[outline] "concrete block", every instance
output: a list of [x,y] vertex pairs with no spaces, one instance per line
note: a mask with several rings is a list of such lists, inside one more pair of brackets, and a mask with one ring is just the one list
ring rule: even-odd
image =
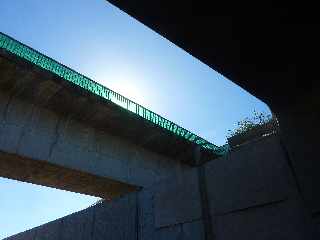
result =
[[70,215],[64,218],[63,219],[63,228],[62,233],[61,240],[91,240],[92,238],[93,224],[93,215],[94,211],[93,208],[89,208],[84,210]]
[[201,221],[193,221],[195,222],[186,223],[182,224],[183,240],[195,240],[193,239],[201,240],[205,240],[205,235],[203,222]]
[[307,223],[305,214],[302,210],[302,208],[296,200],[290,200],[272,204],[266,205],[262,207],[248,208],[248,209],[231,213],[220,216],[215,216],[212,225],[217,240],[251,239],[267,240],[274,239],[306,240],[313,239],[313,235],[312,230]]
[[198,176],[198,172],[194,169],[185,173],[179,178],[175,179],[169,179],[159,184],[156,189],[155,200],[155,223],[156,227],[163,227],[191,221],[195,220],[199,220],[202,216],[201,200],[199,187]]
[[273,137],[269,137],[257,142],[242,147],[234,151],[228,156],[216,160],[208,163],[205,170],[209,203],[212,214],[220,215],[228,212],[278,201],[297,195],[296,186],[295,186],[283,151],[277,138]]

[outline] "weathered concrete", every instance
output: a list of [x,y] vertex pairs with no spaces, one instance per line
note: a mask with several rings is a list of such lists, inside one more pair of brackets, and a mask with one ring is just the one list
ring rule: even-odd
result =
[[159,228],[161,227],[165,227],[191,221],[199,220],[202,218],[201,197],[200,195],[198,173],[193,169],[174,179],[170,178],[167,180],[163,181],[155,186],[155,198],[154,202],[155,212],[155,226]]
[[[140,240],[159,239],[159,240],[172,239],[182,239],[186,240],[193,239],[205,240],[204,227],[201,214],[201,209],[199,209],[199,202],[193,207],[195,195],[199,194],[197,185],[193,184],[191,186],[183,188],[176,178],[172,178],[166,183],[177,187],[171,187],[177,189],[182,190],[182,194],[173,193],[170,195],[166,192],[159,193],[158,190],[163,189],[163,186],[156,185],[138,192],[138,207],[139,211],[138,234]],[[168,207],[168,209],[164,208],[159,208],[160,201],[165,199],[163,198],[167,196],[166,202],[162,207]],[[190,177],[190,173],[183,176],[186,177]],[[186,188],[190,193],[190,195],[186,194]],[[183,206],[178,208],[179,203]],[[195,169],[193,173],[198,173]],[[184,199],[180,199],[183,194]],[[196,180],[193,177],[192,180]],[[178,207],[175,209],[174,206]]]
[[[240,239],[289,239],[300,240],[319,239],[319,224],[318,215],[312,215],[300,193],[290,167],[285,150],[277,136],[270,136],[242,146],[232,151],[230,155],[208,163],[204,167],[205,190],[201,187],[202,179],[197,177],[200,168],[195,168],[183,174],[169,179],[108,203],[90,208],[82,212],[81,216],[77,213],[57,221],[52,225],[52,229],[67,227],[69,236],[75,235],[71,239],[96,239],[135,239],[144,240],[155,239],[159,240],[166,239],[170,240],[179,239],[187,240],[191,239],[208,240],[213,238],[217,240]],[[25,239],[32,240],[32,232],[41,232],[36,229],[8,238],[8,240]],[[207,195],[208,206],[205,210],[210,214],[209,222],[204,217],[202,209],[207,206],[201,197],[202,191],[206,191]],[[58,229],[52,236],[60,235],[58,239],[64,239],[66,232]],[[49,231],[47,226],[38,236],[45,236],[45,232]]]
[[[204,215],[200,213],[200,219],[197,219],[199,211],[199,205],[193,203],[197,191],[200,195],[198,184],[187,184],[191,181],[198,182],[193,174],[199,174],[198,169],[194,169],[192,174],[184,174],[184,180],[167,179],[167,190],[160,184],[139,193],[140,213],[140,239],[160,239],[165,236],[169,239],[186,239],[188,230],[192,231],[193,239],[213,239],[207,236],[210,236],[217,240],[236,239],[318,239],[316,219],[308,210],[307,205],[299,191],[285,150],[278,136],[269,136],[236,149],[227,156],[208,163],[204,166],[205,170],[205,182],[209,209],[205,210],[210,213],[210,222],[204,221]],[[200,207],[204,208],[203,198]],[[183,215],[180,210],[184,209]],[[180,183],[185,181],[185,185]]]
[[311,223],[311,216],[302,200],[292,173],[289,164],[287,157],[278,137],[271,136],[261,139],[255,142],[243,146],[233,151],[229,155],[218,160],[211,162],[206,165],[206,172],[210,210],[212,217],[212,225],[217,239],[245,239],[249,238],[256,239],[313,239],[314,235],[314,227]]
[[[135,17],[226,76],[269,104],[280,120],[282,138],[287,152],[281,154],[289,157],[280,170],[272,160],[269,167],[265,154],[272,159],[279,159],[265,152],[258,152],[261,166],[255,164],[257,158],[250,154],[240,158],[245,162],[244,166],[237,163],[237,157],[233,153],[229,159],[219,159],[214,167],[208,167],[207,177],[218,175],[207,182],[207,186],[214,231],[218,239],[252,238],[261,239],[309,239],[313,233],[315,238],[319,238],[313,230],[312,221],[317,224],[319,216],[319,176],[318,145],[319,127],[317,127],[319,116],[319,98],[318,63],[312,59],[319,55],[319,38],[314,30],[318,28],[317,7],[308,9],[302,4],[267,4],[239,2],[231,5],[227,2],[215,2],[215,8],[207,7],[203,2],[187,1],[173,3],[172,1],[138,1],[109,0]],[[179,224],[170,228],[166,227],[156,230],[148,207],[143,206],[141,211],[148,220],[141,225],[141,239],[153,239],[165,237],[182,238],[181,233],[183,227]],[[19,136],[25,132],[15,125],[6,125],[3,131],[8,136],[2,145],[16,152],[20,142]],[[57,91],[51,86],[48,93],[41,96],[45,101]],[[175,212],[172,217],[165,216],[164,220],[176,219]],[[13,81],[8,81],[4,87],[9,89]],[[26,77],[27,86],[31,89],[33,85]],[[27,118],[29,114],[22,114],[21,119]],[[291,165],[290,175],[285,173]],[[147,174],[139,181],[147,180]],[[172,201],[181,201],[179,197]],[[84,99],[78,99],[79,104]],[[28,76],[22,72],[21,76]],[[208,229],[207,222],[204,228]],[[239,149],[238,154],[243,155]],[[224,169],[229,174],[224,174]],[[210,14],[205,14],[209,10]]]
[[211,162],[206,165],[206,174],[208,186],[208,195],[211,202],[212,200],[212,210],[215,214],[219,215],[238,210],[245,209],[249,207],[257,206],[287,199],[291,195],[298,195],[286,158],[285,154],[281,146],[278,138],[274,137],[268,137],[246,145],[233,150],[229,155],[219,159],[219,161]]
[[[107,103],[102,103],[86,92],[81,90],[52,74],[17,58],[2,52],[0,59],[0,150],[3,154],[0,160],[0,164],[7,167],[0,169],[0,175],[23,181],[66,189],[103,197],[112,197],[135,190],[139,187],[147,187],[165,178],[178,175],[190,167],[185,164],[146,149],[137,140],[136,144],[123,137],[112,135],[112,131],[101,124],[112,121],[115,113]],[[23,163],[22,159],[27,161],[23,176],[17,166]],[[7,161],[8,157],[17,163]],[[33,165],[32,160],[37,160]],[[103,182],[104,187],[99,183]]]
[[[153,201],[153,205],[147,202],[141,202],[141,239],[160,239],[165,236],[169,239],[185,239],[187,228],[193,228],[194,239],[239,239],[317,239],[316,225],[312,223],[313,219],[305,204],[296,184],[285,150],[277,136],[269,136],[236,149],[227,156],[208,163],[204,166],[205,170],[205,183],[199,183],[206,185],[208,208],[201,212],[201,208],[205,207],[205,199],[201,199],[201,204],[195,204],[194,200],[200,198],[201,190],[198,184],[199,179],[193,176],[200,173],[197,169],[193,169],[193,173],[186,173],[183,179],[167,179],[165,188],[161,183],[146,192],[142,191],[141,194]],[[210,213],[209,222],[205,221],[203,213],[206,211]]]
[[[148,191],[143,191],[139,194],[145,198],[139,202],[141,215],[140,219],[141,239],[156,239],[165,236],[169,239],[186,239],[187,228],[194,233],[194,239],[271,239],[317,239],[319,236],[316,231],[317,226],[300,193],[293,174],[286,152],[278,136],[269,136],[242,146],[234,150],[227,156],[208,163],[204,166],[205,172],[205,182],[200,183],[206,185],[208,208],[201,212],[198,204],[194,204],[194,199],[200,198],[201,190],[197,184],[190,184],[190,182],[199,183],[194,175],[201,173],[197,169],[193,169],[193,173],[186,173],[183,180],[168,179],[166,182],[167,188],[159,184]],[[204,211],[210,212],[209,222],[204,220]],[[201,199],[200,208],[206,207],[205,199]],[[153,200],[153,204],[146,202],[146,199]]]

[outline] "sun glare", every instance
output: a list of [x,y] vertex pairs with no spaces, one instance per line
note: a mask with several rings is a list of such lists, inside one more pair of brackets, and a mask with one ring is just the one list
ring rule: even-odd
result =
[[112,90],[113,90],[122,95],[128,98],[133,101],[143,105],[144,100],[142,94],[142,93],[133,83],[133,81],[129,80],[124,80],[122,81],[116,82],[111,86]]
[[141,86],[137,85],[137,83],[139,83],[137,75],[132,72],[121,70],[123,71],[118,71],[117,72],[115,68],[113,72],[109,72],[102,74],[98,74],[101,76],[105,76],[102,78],[98,77],[98,79],[104,79],[101,83],[114,91],[135,102],[139,104],[144,106],[146,103],[146,99],[143,94],[143,90]]

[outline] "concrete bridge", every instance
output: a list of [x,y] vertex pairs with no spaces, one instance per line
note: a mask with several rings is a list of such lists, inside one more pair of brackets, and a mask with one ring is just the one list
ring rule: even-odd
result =
[[[174,136],[161,135],[149,125],[113,103],[107,102],[95,95],[70,83],[54,74],[26,61],[2,48],[0,54],[0,112],[1,116],[0,139],[0,176],[97,196],[107,198],[120,195],[152,184],[170,176],[177,176],[190,167],[187,163],[182,165],[180,157],[190,158],[187,153],[180,150],[167,151],[167,155],[151,151],[147,144],[153,147],[153,141],[161,141],[170,142],[166,138],[176,142],[178,149],[179,144]],[[177,159],[167,156],[173,152]],[[180,145],[184,148],[183,141]]]
[[286,147],[303,196],[310,210],[317,216],[320,212],[320,191],[318,185],[320,181],[320,163],[317,151],[319,143],[320,128],[318,128],[320,103],[319,96],[320,89],[318,63],[315,59],[320,55],[319,36],[315,30],[320,27],[320,21],[316,3],[305,4],[303,3],[270,1],[265,4],[255,1],[210,1],[206,2],[193,0],[177,1],[164,0],[156,2],[145,0],[137,2],[123,0],[107,0],[200,60],[266,103],[277,117],[281,127],[281,136]]
[[[200,59],[267,103],[280,120],[281,132],[279,136],[269,136],[238,148],[221,157],[223,151],[199,138],[193,138],[188,133],[152,115],[143,120],[139,114],[133,114],[91,92],[88,85],[78,87],[68,80],[74,77],[69,74],[65,79],[53,71],[48,71],[46,58],[41,66],[28,61],[29,51],[23,51],[24,59],[1,48],[0,67],[0,93],[1,126],[0,145],[1,151],[0,166],[1,176],[98,196],[116,198],[110,205],[102,204],[21,234],[9,239],[69,239],[72,235],[80,239],[102,239],[108,236],[113,239],[319,239],[319,206],[320,194],[318,186],[320,165],[317,157],[319,106],[316,62],[311,61],[311,56],[319,54],[318,37],[313,34],[318,25],[313,10],[304,15],[304,6],[275,7],[271,4],[263,8],[241,3],[233,5],[218,3],[213,13],[209,7],[194,1],[185,1],[181,3],[140,1],[136,3],[119,0],[111,2]],[[305,22],[300,23],[300,19],[313,20],[313,24]],[[133,128],[128,128],[128,120]]]

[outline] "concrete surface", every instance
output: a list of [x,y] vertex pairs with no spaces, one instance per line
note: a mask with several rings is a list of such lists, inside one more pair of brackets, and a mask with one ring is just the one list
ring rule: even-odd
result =
[[288,152],[303,198],[307,200],[308,209],[316,215],[320,213],[320,190],[319,186],[320,178],[320,164],[318,150],[320,131],[319,123],[320,115],[320,83],[318,79],[319,72],[318,61],[314,61],[320,54],[319,35],[316,30],[320,25],[318,10],[316,2],[312,3],[297,2],[281,3],[274,1],[262,5],[257,1],[238,1],[231,4],[227,1],[204,2],[191,0],[179,1],[162,0],[156,3],[148,0],[142,0],[138,2],[122,0],[107,0],[186,51],[266,103],[277,117],[280,122],[283,144]]
[[[271,239],[280,240],[284,239],[305,240],[319,239],[319,217],[308,209],[308,205],[298,187],[287,155],[279,137],[272,135],[243,145],[233,150],[229,155],[203,165],[205,182],[198,177],[201,172],[196,167],[177,176],[172,177],[144,188],[139,191],[87,209],[56,221],[8,238],[10,240],[57,239],[66,239],[65,236],[75,236],[69,239],[133,239],[146,240],[155,239],[182,240],[197,239],[201,240],[256,239],[267,240]],[[205,204],[202,191],[206,192],[208,204]],[[204,213],[208,213],[210,217],[205,219]],[[201,187],[205,183],[205,187]]]
[[137,239],[136,232],[136,194],[134,193],[121,198],[118,198],[111,202],[101,203],[81,211],[48,223],[13,236],[5,239],[9,239],[48,240],[67,240],[75,239],[79,240],[81,239],[92,240],[109,239],[128,240],[130,239],[135,240]]
[[[0,150],[4,156],[10,156],[11,161],[18,160],[15,164],[9,164],[5,157],[0,158],[0,164],[7,167],[0,169],[0,176],[12,178],[18,180],[30,182],[103,197],[112,197],[133,191],[140,187],[147,187],[163,179],[181,174],[184,170],[191,168],[184,163],[146,149],[139,141],[133,142],[119,133],[119,136],[114,135],[113,127],[117,126],[117,116],[132,116],[115,110],[114,106],[100,100],[84,91],[50,73],[28,63],[1,50],[0,61]],[[14,168],[22,162],[22,160],[28,161],[28,165],[23,176]],[[104,186],[98,190],[96,182],[104,182]],[[140,140],[144,139],[144,132],[140,130]],[[146,126],[146,137],[149,137],[149,127]],[[137,119],[132,121],[132,128],[135,128]],[[85,178],[79,176],[89,176],[85,184]],[[55,171],[48,171],[53,167]],[[65,182],[66,188],[61,182]],[[70,178],[74,179],[67,183]],[[33,165],[31,160],[35,160]]]
[[202,216],[201,199],[199,187],[198,173],[194,170],[186,172],[181,176],[173,181],[172,177],[167,180],[161,182],[155,186],[155,198],[154,202],[155,214],[155,226],[160,228],[161,227],[165,227],[191,221],[200,220]]
[[234,150],[227,156],[222,158],[217,161],[212,161],[206,165],[206,173],[210,211],[212,218],[212,228],[217,239],[289,239],[316,239],[311,215],[307,208],[299,191],[290,168],[287,156],[281,144],[279,137],[275,136],[270,136],[242,146]]

